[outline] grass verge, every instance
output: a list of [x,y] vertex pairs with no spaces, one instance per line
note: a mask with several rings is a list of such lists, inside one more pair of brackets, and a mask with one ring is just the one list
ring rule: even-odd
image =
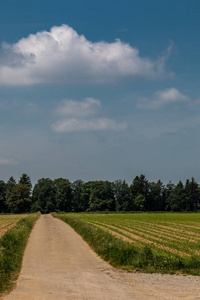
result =
[[25,247],[26,247],[27,241],[31,231],[36,221],[40,217],[40,213],[35,213],[37,214],[32,214],[26,217],[19,220],[16,225],[5,233],[0,239],[0,297],[4,293],[10,291],[13,287],[15,282],[18,277],[20,271]]
[[185,257],[184,258],[166,251],[154,251],[153,243],[152,245],[137,246],[122,240],[114,236],[107,231],[89,224],[88,224],[79,218],[74,216],[70,216],[70,214],[61,214],[53,213],[52,216],[60,219],[67,223],[79,234],[83,237],[83,238],[98,255],[115,267],[130,270],[134,270],[152,273],[154,272],[159,273],[168,273],[172,274],[177,273],[187,274],[200,275],[200,260],[199,256]]

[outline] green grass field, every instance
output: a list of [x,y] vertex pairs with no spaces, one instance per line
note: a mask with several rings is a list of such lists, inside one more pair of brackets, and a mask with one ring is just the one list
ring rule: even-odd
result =
[[29,235],[36,221],[40,217],[40,213],[33,213],[35,214],[13,215],[0,215],[0,276],[0,298],[2,293],[10,290],[13,286],[19,274],[24,251]]
[[[105,259],[115,266],[128,269],[135,269],[150,272],[175,273],[184,273],[200,275],[200,213],[144,213],[110,214],[93,214],[81,213],[79,214],[69,214],[59,215],[59,217],[68,222],[77,232],[81,234],[94,250]],[[101,240],[104,245],[94,245],[98,244],[92,232],[95,232],[105,237]],[[117,241],[121,242],[120,246],[121,248],[112,253],[118,246],[114,246]],[[106,235],[109,242],[106,241],[105,236]],[[82,232],[82,227],[86,228]],[[121,250],[121,254],[116,252]],[[108,239],[113,238],[112,242]],[[103,252],[101,248],[104,248]],[[92,237],[86,235],[91,235]]]

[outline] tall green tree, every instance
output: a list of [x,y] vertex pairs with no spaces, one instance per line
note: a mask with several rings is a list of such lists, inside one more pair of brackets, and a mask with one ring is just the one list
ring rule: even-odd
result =
[[8,208],[8,212],[13,213],[14,213],[15,202],[14,198],[15,200],[15,192],[14,192],[16,184],[16,181],[12,175],[7,182],[6,185],[6,207]]
[[12,191],[12,192],[7,200],[7,205],[11,213],[21,213],[30,212],[31,204],[30,194],[30,190],[28,186],[24,184],[16,184]]
[[107,181],[96,181],[91,185],[91,189],[89,199],[89,205],[88,210],[91,211],[114,211],[115,207],[114,195],[113,190],[112,183]]
[[7,182],[6,185],[6,191],[12,190],[12,188],[16,185],[16,181],[12,175]]
[[152,211],[160,211],[164,210],[165,207],[164,202],[164,187],[163,183],[159,180],[155,183],[156,182],[149,182],[149,189],[148,196],[149,210]]
[[185,191],[183,183],[180,180],[177,185],[173,185],[173,187],[168,197],[167,201],[169,206],[169,210],[172,211],[181,211],[185,210]]
[[0,213],[6,212],[6,183],[2,180],[0,180]]
[[[148,181],[143,174],[139,176],[137,176],[135,177],[131,185],[130,184],[130,189],[133,205],[133,209],[138,210],[141,206],[142,208],[142,210],[150,210],[149,195],[149,185]],[[142,200],[142,207],[141,204],[138,205],[138,201],[139,199],[139,204]]]
[[81,196],[81,199],[82,205],[84,208],[83,212],[84,211],[89,211],[89,204],[90,196],[92,191],[93,185],[94,184],[93,181],[87,181],[89,182],[85,182],[83,185]]
[[165,211],[170,211],[171,209],[171,199],[173,190],[175,187],[175,186],[170,180],[169,183],[165,186],[163,194],[164,200]]
[[72,209],[72,187],[70,181],[67,179],[59,178],[54,180],[55,196],[55,208],[57,211],[61,211],[70,212]]
[[55,211],[56,206],[55,201],[56,187],[55,189],[54,181],[48,178],[41,178],[43,179],[39,179],[37,183],[35,185],[33,190],[33,194],[32,198],[33,202],[32,207],[32,211],[40,211],[43,213],[47,213]]
[[83,200],[83,198],[84,182],[81,180],[77,180],[72,183],[72,211],[77,212],[79,212],[86,211],[88,207],[87,206]]
[[32,185],[31,180],[29,176],[26,174],[22,174],[19,181],[20,184],[23,184],[28,186],[31,191]]
[[186,200],[185,189],[183,184],[180,180],[174,189],[172,193],[173,202],[171,206],[171,210],[174,211],[182,211],[186,209]]
[[132,209],[131,204],[131,200],[130,189],[128,185],[124,179],[123,181],[119,179],[119,180],[114,181],[113,185],[113,189],[115,201],[115,210],[118,211],[128,211]]
[[186,210],[193,211],[198,211],[196,210],[200,208],[200,189],[198,184],[192,176],[191,180],[186,180],[185,188],[186,204]]

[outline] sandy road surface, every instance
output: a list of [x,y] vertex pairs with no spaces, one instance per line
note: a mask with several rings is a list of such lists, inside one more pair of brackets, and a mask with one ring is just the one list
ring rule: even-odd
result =
[[200,277],[186,276],[175,276],[155,274],[151,275],[147,274],[133,273],[128,273],[116,270],[102,260],[96,255],[73,229],[63,222],[48,215],[43,215],[37,222],[32,232],[24,255],[23,266],[16,289],[3,299],[8,300],[21,300],[25,299],[30,300],[68,300],[107,300],[152,299],[200,299]]

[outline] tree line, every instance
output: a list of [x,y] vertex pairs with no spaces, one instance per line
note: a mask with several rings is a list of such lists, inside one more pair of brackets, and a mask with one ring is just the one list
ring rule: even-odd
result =
[[107,211],[125,212],[128,211],[172,211],[176,212],[185,211],[196,211],[200,210],[200,186],[193,178],[186,180],[185,185],[180,180],[177,185],[170,182],[165,185],[159,180],[156,182],[149,182],[144,175],[136,176],[130,185],[124,180],[119,179],[113,182],[100,180],[84,182],[80,179],[72,182],[68,179],[62,178],[58,178],[54,180],[47,178],[39,179],[37,183],[32,187],[31,178],[26,174],[22,174],[18,182],[12,177],[6,182],[0,179],[0,213],[24,213],[41,211],[42,213],[57,212],[84,212]]

